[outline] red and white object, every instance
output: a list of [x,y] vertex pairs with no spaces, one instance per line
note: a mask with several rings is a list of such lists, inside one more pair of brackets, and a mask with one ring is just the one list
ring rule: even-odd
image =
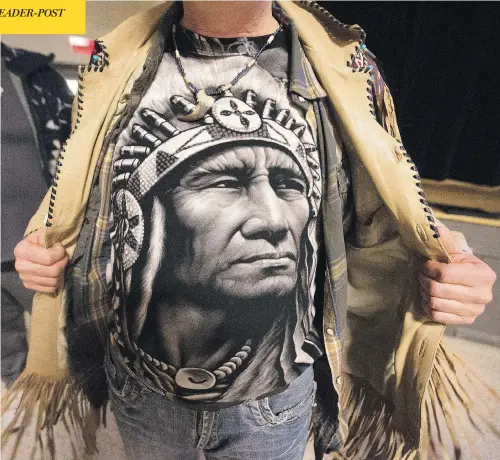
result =
[[72,51],[76,54],[80,54],[92,56],[95,52],[95,44],[94,40],[79,36],[69,36],[69,40]]

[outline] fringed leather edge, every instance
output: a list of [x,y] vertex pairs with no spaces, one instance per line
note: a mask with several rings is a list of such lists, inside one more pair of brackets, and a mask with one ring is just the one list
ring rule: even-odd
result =
[[498,441],[498,446],[500,450],[500,419],[497,415],[500,411],[500,395],[475,374],[468,364],[440,343],[436,356],[430,380],[424,398],[424,423],[423,430],[424,434],[421,449],[420,459],[435,458],[446,460],[474,459],[481,460],[480,446],[482,442],[481,435],[487,433],[494,436]]
[[482,459],[480,452],[481,434],[487,433],[492,434],[497,438],[500,446],[500,395],[477,377],[464,361],[451,352],[441,343],[437,351],[432,372],[424,395],[423,402],[421,438],[418,447],[410,436],[395,427],[393,423],[394,408],[391,402],[382,399],[380,395],[360,379],[349,375],[345,376],[341,398],[341,404],[349,431],[346,441],[339,451],[331,453],[326,457],[337,460],[449,460]]
[[378,61],[372,53],[367,49],[365,49],[365,55],[368,62],[373,67],[373,84],[372,86],[374,102],[375,102],[374,106],[377,119],[382,126],[392,137],[401,142],[401,137],[397,121],[396,112],[393,99],[390,91],[386,83]]
[[33,459],[38,452],[42,452],[43,459],[48,454],[51,460],[55,460],[56,448],[54,430],[55,424],[62,423],[70,439],[74,459],[82,458],[81,452],[90,455],[98,452],[96,442],[96,432],[101,423],[106,426],[106,405],[99,409],[93,408],[87,401],[79,387],[68,379],[54,380],[40,375],[23,373],[2,398],[2,418],[8,409],[15,405],[15,414],[2,431],[2,450],[10,441],[14,442],[11,454],[11,460],[15,459],[21,442],[28,429],[34,426],[35,432],[35,441],[29,458]]
[[408,436],[396,429],[393,424],[393,416],[394,408],[391,402],[384,399],[366,383],[360,379],[346,374],[343,380],[341,399],[341,405],[348,429],[347,439],[338,451],[332,453],[330,458],[337,460],[412,460],[417,458],[413,443],[407,441]]
[[389,89],[386,84],[382,82],[383,87],[382,90],[381,113],[382,126],[392,137],[401,142],[401,136],[397,122],[396,112],[392,96]]

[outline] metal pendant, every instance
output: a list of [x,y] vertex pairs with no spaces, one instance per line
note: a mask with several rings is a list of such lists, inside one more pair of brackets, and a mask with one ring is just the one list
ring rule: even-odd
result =
[[215,101],[213,97],[206,94],[204,89],[198,91],[196,95],[197,103],[194,110],[190,114],[183,116],[179,116],[178,119],[184,121],[196,121],[202,119],[212,107]]

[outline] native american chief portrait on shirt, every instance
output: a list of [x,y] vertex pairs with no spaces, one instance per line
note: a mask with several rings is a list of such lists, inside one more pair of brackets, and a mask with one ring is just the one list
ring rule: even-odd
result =
[[234,402],[271,393],[288,384],[321,353],[320,341],[313,326],[317,243],[317,219],[321,197],[321,169],[313,136],[302,111],[290,104],[284,86],[277,84],[266,71],[256,68],[241,85],[220,95],[205,116],[196,122],[181,119],[193,110],[193,99],[181,82],[163,79],[158,76],[117,144],[113,160],[114,170],[111,237],[113,242],[113,287],[115,294],[116,340],[136,356],[136,370],[169,393],[188,400]]

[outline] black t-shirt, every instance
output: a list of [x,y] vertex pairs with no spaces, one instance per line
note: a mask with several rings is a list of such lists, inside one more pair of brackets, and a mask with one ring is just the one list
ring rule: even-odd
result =
[[[112,212],[114,252],[110,263],[123,268],[122,301],[116,305],[116,337],[127,355],[125,333],[130,341],[129,359],[133,369],[175,398],[217,406],[236,404],[280,392],[322,353],[321,343],[313,325],[315,314],[314,300],[318,241],[316,224],[321,194],[321,177],[315,136],[302,108],[293,105],[288,94],[288,31],[285,27],[234,88],[220,96],[203,119],[189,122],[178,119],[192,110],[194,98],[178,70],[170,42],[155,77],[128,126],[119,136],[114,155],[114,185]],[[197,87],[211,90],[234,79],[270,37],[222,39],[204,37],[178,26],[177,41],[185,73]]]

